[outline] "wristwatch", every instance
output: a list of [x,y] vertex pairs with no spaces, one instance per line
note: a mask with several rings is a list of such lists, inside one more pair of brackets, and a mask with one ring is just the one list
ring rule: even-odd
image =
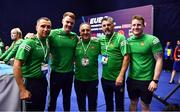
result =
[[159,81],[159,80],[151,80],[154,81],[157,85]]

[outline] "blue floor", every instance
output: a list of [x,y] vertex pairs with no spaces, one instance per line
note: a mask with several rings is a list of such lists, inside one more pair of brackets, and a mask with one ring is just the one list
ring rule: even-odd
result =
[[[162,72],[159,83],[159,87],[158,88],[154,93],[162,97],[166,97],[169,92],[178,84],[178,78],[180,77],[180,73],[177,73],[175,77],[175,84],[168,84],[170,77],[171,73],[169,72]],[[98,100],[97,111],[105,111],[106,108],[105,105],[104,97],[101,85],[101,82],[99,81],[98,96]],[[157,99],[153,98],[151,106],[151,110],[154,111],[160,111],[164,110],[166,106],[159,101]],[[167,102],[169,103],[176,104],[180,105],[180,89],[179,89],[169,98],[168,98]],[[78,111],[78,108],[76,99],[76,95],[74,89],[74,84],[72,89],[71,104],[71,111]],[[60,92],[57,103],[57,107],[56,109],[57,111],[61,111],[63,110],[62,101],[62,93]],[[126,88],[125,91],[125,104],[124,102],[125,107],[125,111],[129,111],[129,99]],[[101,78],[101,65],[99,68],[99,79]],[[141,110],[140,103],[138,106],[138,110]]]

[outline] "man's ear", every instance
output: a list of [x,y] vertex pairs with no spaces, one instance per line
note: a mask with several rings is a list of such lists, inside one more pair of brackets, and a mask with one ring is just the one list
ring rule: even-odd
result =
[[61,23],[63,24],[64,19],[62,19]]
[[147,23],[145,21],[144,26],[145,28],[147,24]]

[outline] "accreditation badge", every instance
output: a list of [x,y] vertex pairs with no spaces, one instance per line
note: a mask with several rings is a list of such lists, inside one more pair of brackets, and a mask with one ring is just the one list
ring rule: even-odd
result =
[[48,72],[48,64],[42,63],[41,65],[41,69],[42,75],[46,76],[46,75]]
[[102,64],[105,64],[103,65],[107,64],[108,60],[108,55],[102,55],[102,59],[101,60]]
[[86,56],[82,58],[81,63],[82,61],[82,66],[88,66],[89,64],[89,58]]

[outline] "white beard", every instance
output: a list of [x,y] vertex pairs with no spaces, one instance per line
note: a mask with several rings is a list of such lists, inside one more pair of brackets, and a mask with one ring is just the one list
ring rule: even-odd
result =
[[104,33],[105,35],[109,35],[113,32],[107,31],[105,31]]

